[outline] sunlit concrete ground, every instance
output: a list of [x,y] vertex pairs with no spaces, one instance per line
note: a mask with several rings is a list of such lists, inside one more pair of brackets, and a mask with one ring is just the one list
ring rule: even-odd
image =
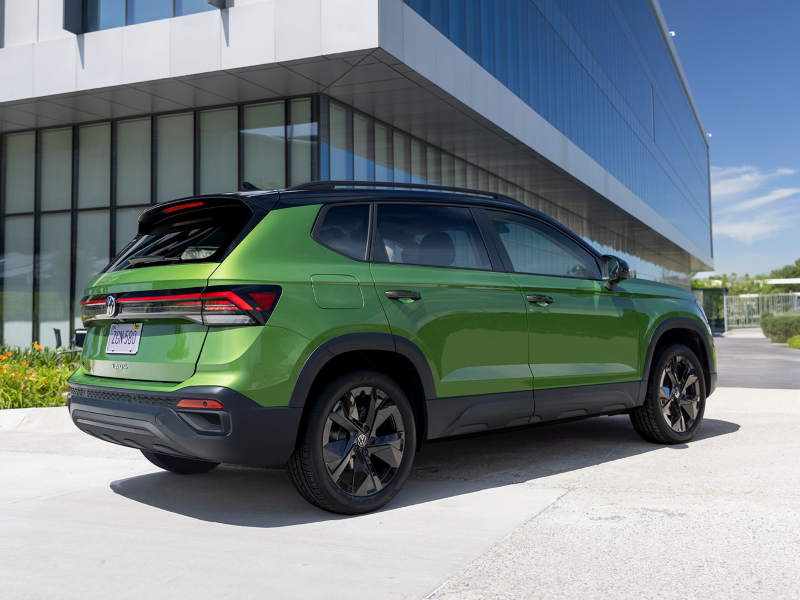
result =
[[800,390],[721,387],[709,400],[705,421],[695,442],[665,448],[640,441],[624,416],[598,418],[567,424],[425,445],[405,490],[385,509],[370,516],[343,518],[316,510],[297,496],[283,472],[226,467],[199,476],[176,476],[157,471],[134,451],[100,442],[73,429],[63,408],[0,412],[0,586],[2,598],[226,598],[468,598],[797,598],[800,591]]

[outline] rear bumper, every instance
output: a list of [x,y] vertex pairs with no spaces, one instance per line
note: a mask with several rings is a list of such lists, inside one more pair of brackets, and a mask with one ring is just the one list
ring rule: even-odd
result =
[[[293,452],[302,411],[298,408],[264,408],[235,391],[220,387],[191,387],[169,394],[72,384],[69,411],[73,422],[80,430],[104,441],[143,450],[202,459],[222,463],[261,466],[282,466]],[[206,411],[219,426],[203,427],[203,420],[176,407],[177,403],[184,398],[219,400],[226,411]]]

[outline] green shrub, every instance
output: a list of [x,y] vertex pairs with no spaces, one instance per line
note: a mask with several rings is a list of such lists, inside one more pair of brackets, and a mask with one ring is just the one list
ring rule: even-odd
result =
[[38,407],[61,406],[66,404],[67,380],[79,365],[79,353],[59,355],[55,350],[42,348],[35,342],[30,349],[23,350],[17,347],[0,346],[0,409]]
[[788,339],[788,344],[789,348],[800,350],[800,335],[796,335]]
[[775,315],[768,313],[764,313],[760,319],[762,330],[765,336],[773,342],[780,343],[786,343],[788,339],[794,336],[800,335],[800,313],[792,313],[779,315]]

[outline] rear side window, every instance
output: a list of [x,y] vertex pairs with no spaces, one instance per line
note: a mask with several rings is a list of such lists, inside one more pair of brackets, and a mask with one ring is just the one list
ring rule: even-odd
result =
[[486,211],[498,233],[515,271],[521,273],[562,276],[583,279],[601,279],[597,261],[588,251],[556,229],[534,219],[506,212],[488,210]]
[[377,207],[377,224],[378,240],[376,244],[374,259],[380,262],[477,269],[491,269],[491,264],[483,240],[469,208],[422,205],[379,205]]
[[205,206],[199,201],[199,207],[160,216],[156,208],[156,218],[148,211],[148,223],[143,234],[140,217],[140,232],[111,262],[103,272],[110,272],[142,267],[174,264],[208,262],[220,262],[232,243],[254,215],[246,205]]
[[324,214],[322,223],[317,233],[317,238],[319,242],[345,255],[358,260],[366,260],[369,226],[369,205],[355,205],[333,206]]

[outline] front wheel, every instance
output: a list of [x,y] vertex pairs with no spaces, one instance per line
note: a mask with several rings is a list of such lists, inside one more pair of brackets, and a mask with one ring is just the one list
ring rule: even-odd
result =
[[158,467],[167,471],[178,474],[196,474],[208,472],[219,465],[219,463],[195,459],[179,457],[142,450],[142,454],[153,464]]
[[661,350],[656,357],[649,378],[647,395],[643,405],[634,409],[630,415],[634,428],[643,439],[652,443],[675,444],[688,442],[696,435],[703,418],[706,401],[706,388],[701,365],[695,354],[686,345],[674,344]]
[[341,514],[360,514],[370,512],[384,506],[399,492],[410,472],[416,445],[414,416],[408,398],[393,380],[378,372],[363,370],[346,374],[328,385],[317,399],[301,432],[297,448],[287,464],[287,470],[292,482],[305,499],[319,508]]

